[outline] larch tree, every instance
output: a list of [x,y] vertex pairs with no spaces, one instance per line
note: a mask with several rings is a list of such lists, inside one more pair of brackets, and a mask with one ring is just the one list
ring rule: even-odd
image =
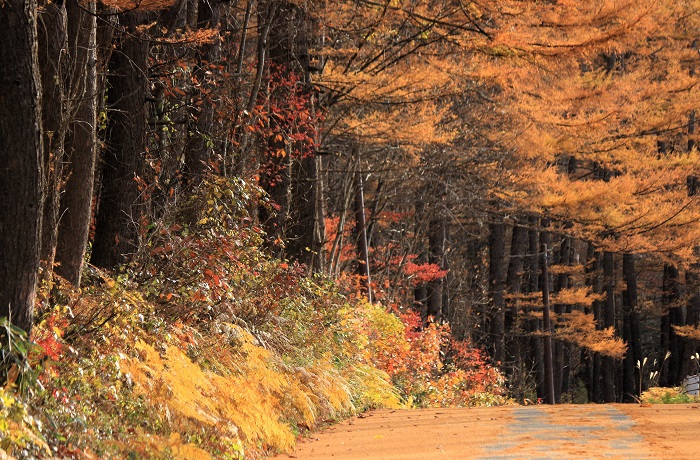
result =
[[69,63],[66,78],[67,99],[73,102],[69,116],[65,145],[66,155],[66,163],[64,167],[65,186],[60,201],[60,216],[56,247],[56,273],[76,286],[80,285],[82,271],[88,240],[92,211],[95,170],[98,146],[97,137],[98,78],[97,71],[97,35],[96,4],[91,2],[85,7],[76,0],[71,0],[66,3],[68,26],[68,55]]
[[42,116],[44,139],[44,199],[42,225],[42,240],[40,257],[45,264],[44,274],[47,278],[52,273],[57,243],[63,170],[67,128],[68,108],[64,82],[67,66],[67,35],[68,29],[66,7],[63,2],[41,2],[39,7],[38,26],[38,45],[41,79],[42,77]]
[[137,10],[121,14],[119,21],[121,30],[117,33],[116,46],[110,59],[108,81],[108,116],[106,132],[105,154],[102,166],[99,208],[96,215],[95,237],[90,262],[99,267],[111,269],[126,261],[129,254],[135,253],[138,247],[139,229],[144,213],[144,204],[137,181],[144,175],[147,145],[147,120],[146,101],[148,89],[148,63],[149,39],[139,28],[147,23],[149,13]]
[[44,172],[43,141],[41,110],[41,82],[39,72],[37,41],[37,5],[35,1],[4,1],[0,10],[0,77],[0,173],[0,249],[2,256],[0,263],[0,316],[10,319],[14,325],[29,332],[32,326],[41,240],[41,228],[43,201],[42,191]]

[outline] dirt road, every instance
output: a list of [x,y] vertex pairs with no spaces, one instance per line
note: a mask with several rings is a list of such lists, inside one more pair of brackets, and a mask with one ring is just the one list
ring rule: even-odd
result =
[[646,407],[635,405],[576,405],[511,407],[398,411],[376,411],[329,428],[301,442],[293,454],[277,456],[276,459],[326,459],[353,460],[357,459],[388,460],[429,459],[634,459],[700,460],[700,405],[658,405]]

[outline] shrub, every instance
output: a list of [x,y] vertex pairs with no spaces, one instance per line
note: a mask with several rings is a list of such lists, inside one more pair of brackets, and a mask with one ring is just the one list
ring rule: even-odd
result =
[[651,404],[678,404],[700,402],[700,397],[686,394],[680,387],[669,388],[659,387],[653,387],[642,393],[641,398],[641,402]]

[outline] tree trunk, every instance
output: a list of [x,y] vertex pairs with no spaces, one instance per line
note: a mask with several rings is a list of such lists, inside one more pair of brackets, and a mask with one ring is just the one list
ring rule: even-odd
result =
[[639,396],[642,389],[638,388],[639,380],[636,370],[636,363],[642,361],[641,338],[641,333],[639,315],[637,311],[637,301],[638,297],[637,288],[637,276],[635,268],[634,254],[623,254],[623,275],[626,285],[626,289],[623,296],[623,338],[627,343],[628,349],[623,362],[623,402],[634,402],[636,396]]
[[[686,288],[688,291],[688,299],[686,307],[686,317],[685,324],[696,327],[700,326],[700,246],[695,246],[693,252],[693,261],[686,271]],[[698,345],[697,341],[691,339],[685,338],[683,357],[681,372],[682,377],[693,374],[699,364],[690,359],[698,350]],[[700,191],[700,179],[696,176],[689,176],[687,179],[687,192],[689,197],[696,196]],[[695,112],[692,112],[694,122],[694,118]]]
[[50,279],[53,269],[57,240],[59,212],[65,149],[64,145],[67,127],[66,109],[67,100],[64,94],[64,81],[67,65],[67,21],[65,5],[61,2],[43,2],[38,19],[38,54],[42,84],[42,117],[44,140],[44,197],[42,227],[42,237],[40,257],[44,264],[44,279]]
[[[602,294],[604,290],[601,274],[603,269],[603,255],[595,249],[593,245],[589,244],[589,252],[587,266],[587,270],[589,274],[588,282],[591,287],[594,294]],[[596,352],[591,358],[590,383],[588,386],[589,396],[589,401],[597,403],[602,403],[604,399],[603,395],[602,378],[602,356]],[[603,309],[604,301],[595,300],[592,305],[592,310],[596,324],[596,329],[600,330],[604,328],[604,322]]]
[[[688,302],[686,308],[686,325],[697,327],[700,326],[700,265],[696,262],[690,266],[686,272],[686,285],[690,292],[688,298]],[[690,358],[698,352],[698,345],[697,341],[685,338],[683,363],[681,374],[682,377],[692,374],[695,369],[696,363]],[[695,249],[695,260],[698,260],[700,250],[697,246]]]
[[501,222],[490,224],[490,229],[489,246],[490,250],[489,265],[489,289],[491,296],[490,331],[492,338],[492,356],[495,362],[500,364],[504,362],[505,356],[504,324],[505,318],[504,277],[505,233],[505,224]]
[[[198,55],[199,61],[193,75],[201,82],[201,92],[202,104],[194,110],[194,129],[187,134],[189,138],[185,150],[185,168],[187,180],[190,185],[198,185],[211,163],[215,142],[214,123],[215,119],[216,101],[207,99],[207,95],[214,93],[216,82],[212,82],[208,75],[215,73],[209,70],[209,65],[215,65],[221,58],[221,44],[218,38],[212,43],[203,45]],[[218,29],[220,20],[220,9],[221,3],[216,1],[200,1],[197,9],[198,15],[197,27],[201,29]]]
[[688,151],[692,151],[695,147],[695,143],[696,143],[695,139],[696,125],[696,111],[691,111],[688,118],[688,138],[687,145]]
[[[562,393],[567,393],[569,389],[569,359],[571,346],[561,341],[557,340],[554,345],[555,393],[555,397],[558,404],[561,400]],[[565,236],[561,236],[561,242],[558,257],[558,265],[567,267],[571,266],[572,258],[572,243],[571,238]],[[570,278],[569,273],[561,273],[556,277],[555,292],[569,288]],[[571,305],[556,304],[555,311],[558,317],[558,321],[562,320],[562,314],[571,312]]]
[[[445,249],[446,239],[446,225],[442,216],[438,215],[429,220],[429,263],[437,265],[442,269],[444,268]],[[439,278],[434,280],[429,281],[427,285],[427,310],[426,319],[431,318],[437,322],[442,321],[443,301],[443,290],[444,278]]]
[[361,172],[357,171],[356,181],[355,217],[357,237],[358,253],[358,274],[361,278],[368,301],[372,303],[371,272],[369,262],[369,250],[367,240],[363,180]]
[[32,325],[39,259],[42,211],[43,146],[41,116],[41,83],[38,63],[36,2],[32,0],[4,2],[0,9],[0,92],[0,177],[0,281],[0,317],[8,317],[13,324],[29,333]]
[[[510,298],[505,314],[504,326],[506,337],[506,361],[510,363],[511,388],[518,390],[524,388],[526,382],[522,380],[524,373],[521,351],[523,347],[522,333],[523,329],[520,324],[519,317],[520,300]],[[511,239],[511,255],[509,260],[506,278],[506,288],[509,295],[516,297],[522,294],[525,256],[528,248],[528,233],[525,228],[517,225],[513,227]],[[520,394],[520,399],[524,399],[524,394]]]
[[304,158],[293,160],[291,168],[293,180],[291,182],[291,197],[293,201],[289,214],[289,224],[286,229],[287,245],[285,253],[291,258],[307,265],[314,272],[321,272],[325,258],[323,248],[325,237],[324,212],[323,207],[324,203],[323,196],[324,191],[321,170],[322,157],[313,155]]
[[[603,308],[603,316],[604,328],[615,328],[615,281],[614,256],[613,252],[605,251],[603,257],[604,289],[606,296]],[[603,401],[608,404],[616,401],[616,395],[615,382],[616,378],[614,357],[602,357],[603,391]]]
[[66,140],[67,162],[64,173],[66,180],[64,193],[61,199],[61,216],[59,227],[56,254],[57,267],[56,272],[76,286],[80,285],[82,268],[87,246],[92,211],[93,193],[97,147],[96,127],[97,113],[97,81],[96,30],[95,3],[89,3],[84,10],[77,0],[69,0],[66,5],[68,21],[69,52],[72,66],[67,87],[70,99],[76,102],[77,106],[74,117],[70,122]]
[[[309,147],[309,141],[293,141],[295,135],[314,136],[304,127],[292,122],[271,117],[270,121],[274,124],[274,137],[268,141],[269,162],[279,179],[265,180],[263,185],[280,206],[279,217],[270,222],[277,227],[267,234],[286,240],[287,245],[284,255],[290,259],[299,261],[315,271],[321,271],[323,266],[325,233],[323,210],[323,187],[321,161]],[[313,21],[302,8],[292,2],[272,0],[259,4],[259,10],[266,11],[263,24],[273,24],[269,31],[269,43],[270,77],[273,82],[281,81],[293,74],[301,79],[295,97],[300,97],[310,114],[316,111],[314,91],[310,83],[309,66],[310,49],[314,34]],[[289,94],[271,95],[272,102],[282,104]],[[285,158],[274,157],[279,150],[286,151]]]
[[120,37],[111,58],[110,67],[108,99],[109,109],[105,154],[102,172],[101,189],[91,261],[96,266],[111,269],[128,260],[128,256],[138,249],[138,232],[141,222],[143,206],[137,179],[142,177],[146,152],[147,113],[146,109],[148,40],[138,35],[137,26],[143,23],[146,14],[133,12],[122,15],[121,20],[127,31]]
[[662,353],[671,352],[668,361],[668,366],[662,370],[660,382],[662,386],[676,386],[680,384],[682,364],[682,345],[681,338],[677,335],[673,326],[683,326],[683,313],[680,305],[681,291],[678,268],[667,263],[664,267],[662,305],[667,309],[667,313],[662,316],[661,323],[661,349]]
[[[540,254],[540,250],[539,233],[536,229],[538,223],[538,219],[535,215],[529,218],[529,223],[531,227],[528,231],[528,256],[525,260],[525,270],[524,291],[529,294],[535,293],[540,291],[540,276],[539,272]],[[533,364],[535,372],[536,386],[537,395],[538,399],[544,400],[546,396],[544,363],[543,360],[544,353],[543,348],[542,338],[537,335],[542,329],[540,320],[533,316],[528,322],[530,360]]]
[[544,336],[543,340],[544,344],[543,350],[544,354],[543,361],[544,359],[545,376],[546,400],[548,404],[555,404],[556,400],[555,396],[556,392],[554,376],[553,352],[552,341],[552,329],[550,317],[550,301],[549,297],[550,289],[549,262],[548,258],[549,248],[549,234],[543,231],[542,240],[542,282],[543,304],[543,332]]

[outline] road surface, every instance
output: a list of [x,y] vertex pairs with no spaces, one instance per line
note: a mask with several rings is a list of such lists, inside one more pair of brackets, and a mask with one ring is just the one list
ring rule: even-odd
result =
[[636,405],[571,405],[547,406],[512,406],[506,407],[395,411],[383,410],[373,412],[351,419],[310,436],[299,443],[295,452],[278,456],[277,459],[389,460],[430,459],[478,459],[482,460],[511,459],[642,459],[700,460],[700,404],[640,406]]

